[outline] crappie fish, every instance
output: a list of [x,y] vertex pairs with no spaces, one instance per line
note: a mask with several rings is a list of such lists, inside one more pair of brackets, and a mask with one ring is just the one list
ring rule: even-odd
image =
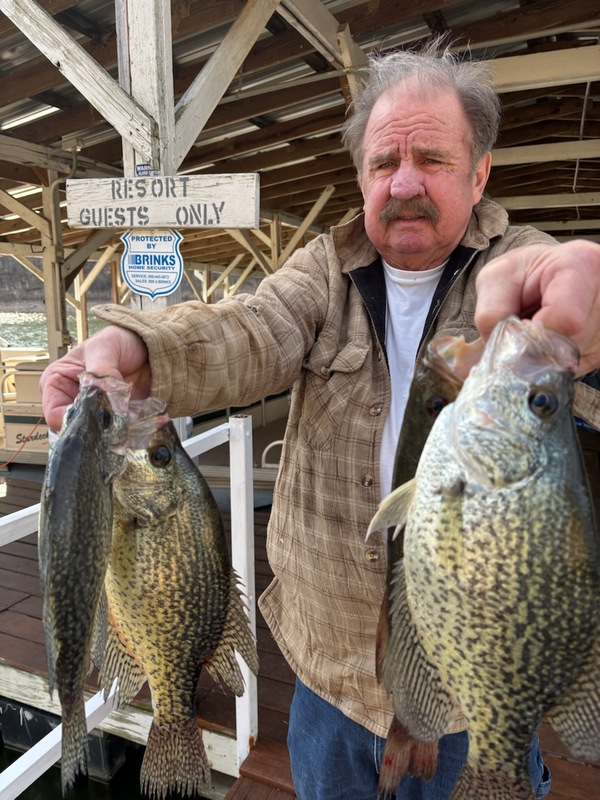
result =
[[[453,337],[445,337],[428,346],[426,353],[416,364],[395,458],[392,488],[403,484],[414,477],[423,447],[435,420],[445,406],[454,401],[471,364],[479,358],[482,348],[479,342],[468,344]],[[416,741],[395,716],[388,732],[388,757],[390,749],[395,753],[391,767],[382,766],[382,791],[393,792],[399,780],[399,776],[407,772],[428,779],[433,775],[437,761],[437,742],[425,743]],[[381,608],[376,637],[376,673],[381,682],[390,642],[391,600],[394,584],[393,567],[404,555],[404,537],[399,535],[387,538],[387,556],[388,572],[385,592]]]
[[[495,328],[479,364],[472,369],[455,401],[442,410],[428,437],[414,479],[395,490],[383,502],[369,530],[393,526],[404,533],[404,556],[394,564],[394,588],[391,599],[391,632],[382,675],[399,721],[419,742],[433,743],[456,726],[457,715],[463,714],[469,738],[469,756],[452,795],[452,800],[533,800],[535,796],[529,775],[529,755],[540,720],[546,716],[575,757],[593,760],[600,758],[600,544],[571,413],[577,352],[571,342],[535,323],[509,318]],[[391,764],[396,754],[386,754]]]
[[123,456],[118,453],[118,447],[125,442],[127,435],[129,385],[108,377],[99,378],[89,373],[80,375],[80,393],[66,414],[62,431],[49,457],[41,497],[39,533],[39,555],[43,608],[43,620],[50,696],[57,687],[62,710],[62,791],[73,785],[76,775],[87,770],[87,733],[84,708],[84,681],[89,670],[95,621],[100,606],[112,532],[112,481],[123,465]]
[[125,469],[114,482],[115,513],[111,554],[105,582],[108,617],[107,643],[99,681],[107,690],[116,676],[119,680],[119,702],[130,702],[147,677],[151,693],[154,716],[141,769],[142,791],[161,799],[174,789],[186,795],[201,791],[209,782],[210,770],[195,712],[195,690],[202,667],[240,696],[244,690],[243,679],[233,651],[237,650],[254,672],[259,668],[256,649],[234,572],[230,563],[220,513],[207,484],[183,448],[174,427],[159,402],[150,397],[131,417]]

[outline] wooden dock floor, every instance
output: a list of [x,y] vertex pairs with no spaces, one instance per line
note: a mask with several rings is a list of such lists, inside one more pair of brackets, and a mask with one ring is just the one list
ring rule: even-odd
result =
[[[258,683],[259,709],[259,745],[242,770],[242,774],[230,795],[231,800],[290,800],[293,796],[285,743],[287,732],[289,705],[292,697],[294,676],[279,652],[259,612],[257,616],[259,657],[261,664]],[[40,675],[46,675],[46,666],[41,617],[42,609],[38,573],[36,536],[30,536],[0,548],[0,661]],[[549,800],[600,800],[600,764],[584,764],[573,759],[551,729],[545,725],[541,732],[542,749],[553,774],[553,786]],[[204,674],[197,689],[198,711],[202,724],[215,729],[234,729],[235,702]],[[0,474],[0,487],[4,486],[5,495],[0,492],[0,516],[39,502],[40,482],[7,476]],[[269,508],[255,510],[256,562],[257,596],[265,588],[271,577],[265,551],[266,533]],[[222,512],[226,526],[229,522],[229,512]],[[140,695],[140,701],[147,703],[147,696]],[[96,689],[92,676],[89,688]]]

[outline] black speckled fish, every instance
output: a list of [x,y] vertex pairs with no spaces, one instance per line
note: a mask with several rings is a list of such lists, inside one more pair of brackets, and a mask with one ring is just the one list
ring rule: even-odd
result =
[[397,720],[418,742],[434,743],[454,726],[461,711],[469,737],[469,755],[451,800],[535,800],[529,773],[529,752],[542,717],[547,717],[575,757],[594,760],[600,759],[600,544],[571,413],[577,351],[569,341],[536,324],[510,317],[496,328],[478,365],[472,369],[455,401],[442,410],[429,435],[414,479],[395,490],[382,504],[370,530],[393,526],[403,533],[403,556],[394,563],[394,585],[390,600],[390,636],[382,667],[383,679],[392,696]]
[[80,391],[76,400],[67,412],[62,431],[49,458],[41,498],[39,541],[40,576],[43,601],[43,619],[50,695],[56,686],[61,705],[63,730],[61,768],[63,792],[73,785],[76,775],[87,770],[87,733],[84,709],[84,682],[91,665],[92,645],[96,617],[101,606],[103,584],[109,556],[112,531],[112,481],[123,465],[123,456],[117,451],[127,438],[129,385],[111,378],[84,373],[80,377]]
[[141,771],[142,791],[161,799],[173,790],[185,794],[200,793],[209,784],[210,770],[195,712],[195,690],[202,667],[240,696],[245,688],[235,656],[236,649],[255,673],[259,667],[256,648],[229,557],[220,513],[207,484],[183,448],[175,430],[158,401],[151,398],[131,413],[125,468],[114,483],[115,507],[112,549],[106,579],[108,638],[100,676],[103,687],[109,688],[115,676],[119,678],[119,702],[129,702],[147,677],[151,692],[154,716]]

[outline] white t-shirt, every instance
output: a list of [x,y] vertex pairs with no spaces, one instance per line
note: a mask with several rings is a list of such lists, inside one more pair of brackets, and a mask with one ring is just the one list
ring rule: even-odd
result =
[[407,271],[394,268],[383,261],[387,299],[386,328],[386,348],[392,388],[390,412],[385,422],[380,458],[381,491],[383,499],[391,490],[393,471],[396,449],[414,370],[417,351],[423,332],[425,322],[437,285],[445,264],[429,270],[417,271]]

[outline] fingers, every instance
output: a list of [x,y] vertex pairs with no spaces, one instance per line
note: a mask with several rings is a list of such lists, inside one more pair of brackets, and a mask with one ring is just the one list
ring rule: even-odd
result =
[[541,244],[513,250],[490,262],[483,268],[477,279],[477,303],[475,323],[482,336],[486,339],[499,321],[512,314],[539,320],[548,327],[572,339],[581,352],[579,375],[600,367],[600,246],[583,240],[575,240],[561,245]]
[[116,326],[108,326],[71,350],[67,355],[49,365],[42,375],[40,383],[44,416],[49,427],[54,430],[59,430],[67,406],[73,402],[79,391],[79,375],[86,371],[99,375],[110,375],[134,384],[133,397],[146,397],[150,393],[151,377],[147,349],[142,339],[132,331]]

